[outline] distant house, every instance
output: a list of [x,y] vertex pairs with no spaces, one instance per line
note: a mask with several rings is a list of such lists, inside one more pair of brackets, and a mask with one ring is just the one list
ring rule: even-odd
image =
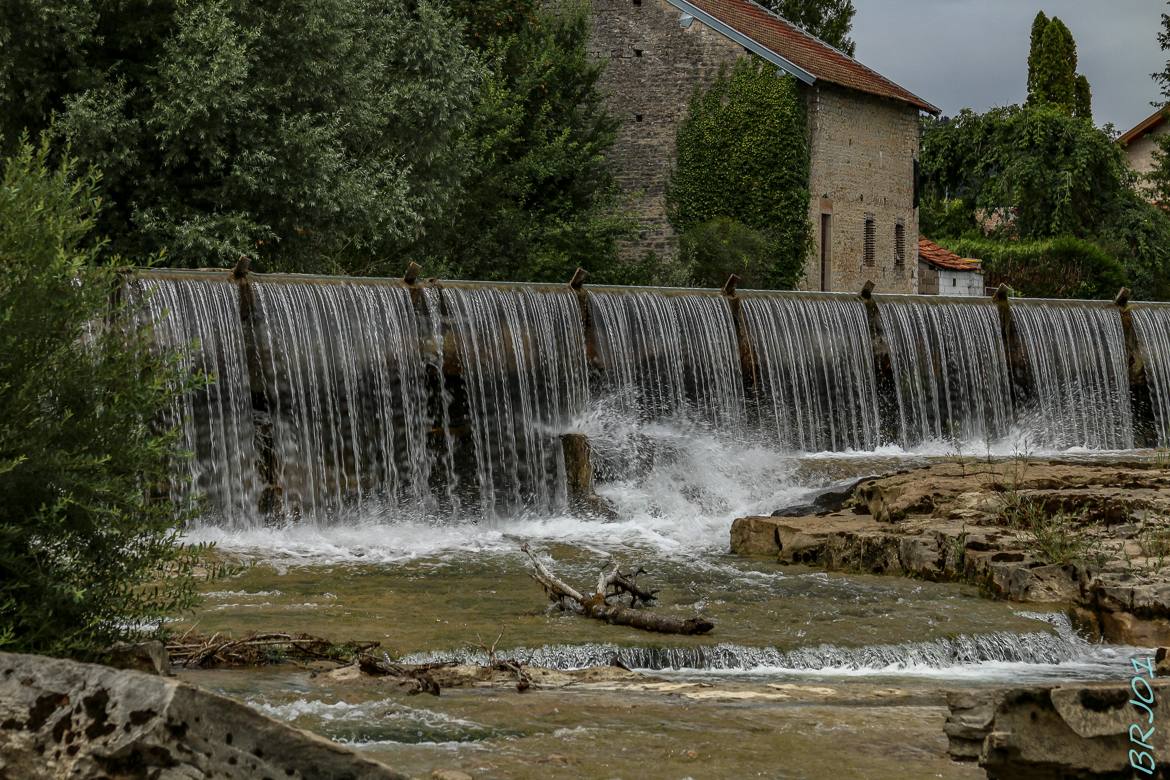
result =
[[925,238],[920,238],[918,246],[918,267],[919,293],[925,295],[960,296],[982,296],[986,294],[983,271],[980,259],[963,258]]
[[644,232],[622,250],[631,260],[651,251],[672,257],[678,243],[665,214],[665,188],[676,157],[676,137],[695,89],[707,87],[740,57],[756,56],[797,79],[807,100],[811,158],[809,218],[813,227],[813,247],[806,260],[804,289],[857,291],[871,279],[882,292],[912,292],[918,289],[917,269],[912,252],[919,239],[915,172],[920,146],[920,113],[938,114],[938,108],[750,0],[592,0],[592,55],[608,60],[603,86],[608,91],[610,109],[624,121],[611,160],[620,183],[634,201]]
[[1154,153],[1157,148],[1157,138],[1170,131],[1170,125],[1167,121],[1164,109],[1159,109],[1139,124],[1119,137],[1118,142],[1124,149],[1130,165],[1136,172],[1142,175],[1150,174],[1154,167]]

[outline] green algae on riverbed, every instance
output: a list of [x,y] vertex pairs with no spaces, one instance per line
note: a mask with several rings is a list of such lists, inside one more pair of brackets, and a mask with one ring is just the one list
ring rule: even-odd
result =
[[[716,621],[716,630],[708,637],[666,637],[597,623],[574,616],[548,615],[544,593],[529,577],[521,555],[487,555],[421,559],[390,564],[262,562],[208,588],[205,602],[192,618],[200,632],[296,631],[320,635],[336,641],[377,640],[393,654],[452,650],[501,637],[500,648],[593,642],[635,645],[699,646],[720,643],[788,648],[826,643],[853,646],[924,641],[956,635],[1006,631],[1033,632],[1050,630],[1046,624],[1020,616],[1010,605],[982,600],[973,588],[877,577],[833,575],[723,555],[649,562],[647,582],[662,590],[657,608],[680,616],[699,612]],[[582,548],[556,547],[558,572],[581,584],[596,581],[597,554]]]

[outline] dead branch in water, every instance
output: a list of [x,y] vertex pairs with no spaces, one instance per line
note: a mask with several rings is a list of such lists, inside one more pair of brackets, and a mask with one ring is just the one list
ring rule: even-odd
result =
[[252,634],[237,639],[218,633],[209,636],[193,634],[189,632],[165,645],[173,664],[189,667],[236,667],[259,666],[295,660],[304,661],[328,661],[345,664],[380,645],[378,641],[338,643],[307,634],[269,633]]
[[[654,601],[658,591],[645,590],[636,584],[636,577],[645,572],[641,567],[633,573],[622,573],[616,563],[608,573],[602,570],[595,593],[585,596],[552,573],[534,554],[525,543],[521,548],[532,561],[534,569],[530,574],[543,588],[551,600],[559,603],[562,609],[571,608],[588,616],[608,623],[661,633],[691,635],[704,634],[715,628],[712,622],[700,616],[683,619],[652,613],[635,608],[640,603],[647,604]],[[629,606],[609,601],[625,594],[631,595],[631,602]]]

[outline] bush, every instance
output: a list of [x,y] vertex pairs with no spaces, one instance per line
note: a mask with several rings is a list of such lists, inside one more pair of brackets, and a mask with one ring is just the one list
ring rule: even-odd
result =
[[1126,272],[1119,262],[1094,243],[1074,238],[1058,238],[1041,241],[1000,241],[984,239],[965,239],[944,242],[947,248],[961,256],[982,258],[988,285],[994,285],[1004,281],[1025,297],[1111,299],[1127,282]]
[[[693,284],[700,287],[722,287],[732,273],[740,276],[740,286],[746,289],[758,289],[766,286],[769,281],[777,248],[772,240],[764,233],[748,227],[730,218],[718,217],[691,229],[682,236],[680,244],[680,260],[690,277]],[[794,284],[797,279],[788,279],[787,284]]]
[[201,550],[177,545],[178,523],[171,504],[162,500],[175,451],[175,433],[160,430],[157,422],[189,382],[181,380],[174,360],[146,349],[148,336],[128,305],[111,306],[111,295],[120,281],[113,266],[98,261],[104,245],[91,237],[99,206],[95,176],[76,178],[72,162],[49,166],[47,145],[35,150],[25,142],[0,168],[0,470],[0,649],[87,657],[136,628],[193,603],[192,565]]

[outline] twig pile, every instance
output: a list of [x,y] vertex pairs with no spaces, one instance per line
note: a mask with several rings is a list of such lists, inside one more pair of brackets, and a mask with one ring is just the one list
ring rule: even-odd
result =
[[268,665],[291,660],[348,663],[380,645],[377,641],[336,644],[323,638],[307,634],[269,633],[255,633],[238,639],[218,633],[208,636],[188,633],[166,644],[172,663],[186,667],[243,667]]

